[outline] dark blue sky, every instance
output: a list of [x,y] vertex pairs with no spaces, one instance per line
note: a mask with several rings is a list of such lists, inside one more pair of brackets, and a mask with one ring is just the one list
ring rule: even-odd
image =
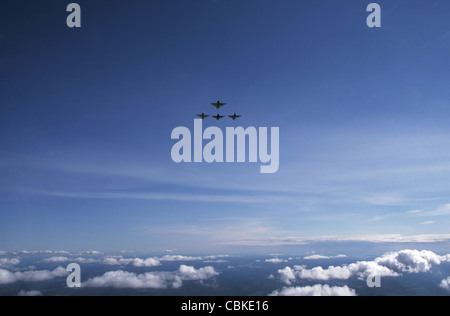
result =
[[[203,1],[101,1],[78,1],[82,9],[82,29],[69,29],[66,25],[66,6],[71,1],[4,1],[0,5],[0,249],[50,249],[155,250],[170,248],[204,250],[219,247],[287,242],[285,237],[351,236],[397,234],[405,235],[448,234],[449,220],[450,129],[448,124],[450,92],[450,40],[449,3],[445,1],[378,1],[382,8],[382,29],[369,29],[366,24],[368,1],[233,0]],[[259,175],[259,164],[174,164],[170,158],[172,128],[179,126],[193,127],[193,118],[197,113],[217,114],[209,104],[219,98],[228,104],[223,111],[244,115],[238,122],[241,126],[280,126],[280,171],[273,175]],[[230,121],[209,121],[205,125],[228,126]]]

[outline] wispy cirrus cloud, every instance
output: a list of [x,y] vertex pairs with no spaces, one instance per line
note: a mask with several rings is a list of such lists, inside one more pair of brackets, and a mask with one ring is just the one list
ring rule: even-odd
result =
[[370,204],[380,206],[394,206],[398,205],[409,204],[413,202],[422,201],[425,199],[416,199],[406,198],[402,196],[398,195],[394,195],[390,194],[388,195],[384,194],[386,195],[377,195],[371,196],[364,198],[364,201]]
[[446,204],[438,207],[434,210],[432,211],[424,211],[426,212],[420,211],[415,213],[411,213],[415,216],[420,217],[435,217],[446,216],[450,215],[450,204]]
[[153,193],[131,192],[99,192],[95,193],[91,192],[61,192],[42,190],[28,190],[28,193],[37,195],[64,198],[81,199],[99,199],[110,200],[119,199],[138,200],[161,201],[197,202],[214,203],[236,203],[249,204],[284,203],[289,202],[294,203],[298,203],[298,198],[276,195],[234,195],[226,194],[216,195],[171,193]]
[[377,235],[342,236],[334,236],[312,237],[311,238],[305,237],[274,237],[262,239],[231,241],[228,244],[253,246],[251,245],[267,246],[298,245],[303,245],[318,242],[357,242],[380,243],[428,243],[441,242],[450,240],[450,234],[434,234],[414,235],[406,236],[399,234],[381,234]]
[[253,218],[232,218],[234,219],[221,220],[208,225],[193,225],[157,226],[146,227],[147,234],[167,234],[181,236],[186,236],[186,238],[199,237],[223,245],[246,246],[278,246],[303,245],[320,242],[357,242],[380,243],[430,243],[450,241],[450,234],[423,234],[413,235],[391,234],[374,234],[347,236],[339,236],[335,235],[312,237],[303,237],[295,236],[296,232],[284,230],[272,225],[269,221]]

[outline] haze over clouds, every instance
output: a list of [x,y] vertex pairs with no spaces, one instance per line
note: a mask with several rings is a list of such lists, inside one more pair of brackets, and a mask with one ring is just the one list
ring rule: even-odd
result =
[[119,270],[107,272],[102,276],[93,278],[84,283],[83,286],[88,287],[102,287],[125,288],[141,288],[158,289],[179,288],[183,285],[183,281],[202,281],[214,278],[215,276],[219,275],[212,266],[196,269],[191,266],[181,265],[178,271],[172,272],[150,272],[142,274],[138,274]]

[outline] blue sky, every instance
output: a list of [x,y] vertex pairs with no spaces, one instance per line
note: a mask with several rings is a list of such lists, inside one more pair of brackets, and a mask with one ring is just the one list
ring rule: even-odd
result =
[[[365,25],[367,1],[231,0],[170,1],[78,1],[82,9],[82,29],[66,28],[66,1],[17,1],[0,4],[0,250],[36,249],[157,251],[171,249],[205,252],[217,249],[232,251],[238,247],[293,244],[329,235],[344,239],[381,240],[431,234],[438,240],[448,238],[450,207],[448,193],[450,186],[450,88],[450,27],[447,1],[378,1],[382,8],[382,29],[370,29]],[[244,115],[238,122],[241,126],[280,126],[280,170],[275,175],[259,174],[259,164],[174,164],[170,158],[172,129],[180,125],[193,129],[193,118],[197,113],[217,114],[209,103],[220,99],[228,103],[223,111]],[[232,121],[209,121],[203,125],[226,128]]]

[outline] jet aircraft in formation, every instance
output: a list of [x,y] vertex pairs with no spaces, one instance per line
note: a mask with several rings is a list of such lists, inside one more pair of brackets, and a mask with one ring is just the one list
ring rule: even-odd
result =
[[[222,107],[226,105],[228,103],[223,103],[219,100],[215,103],[209,103],[214,106],[219,110]],[[239,115],[238,116],[235,112],[234,115],[229,115],[228,117],[232,119],[233,121],[243,116]],[[211,116],[204,113],[196,115],[199,117],[203,120]],[[212,116],[210,117],[217,119],[215,120],[219,120],[225,117],[219,114],[215,115],[217,116]]]

